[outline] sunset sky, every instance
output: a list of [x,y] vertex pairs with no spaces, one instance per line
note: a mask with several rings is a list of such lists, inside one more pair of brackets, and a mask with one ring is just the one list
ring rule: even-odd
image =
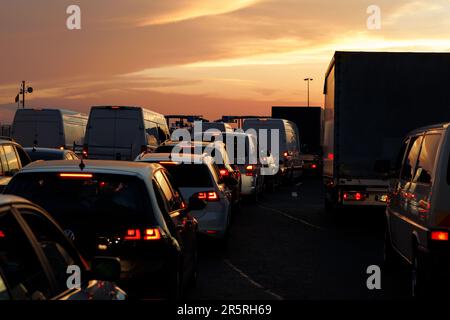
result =
[[[14,101],[21,80],[26,80],[36,91],[27,96],[27,105],[35,107],[59,107],[88,112],[90,105],[138,105],[163,113],[196,113],[215,120],[224,114],[269,114],[271,105],[306,105],[306,77],[315,78],[311,85],[311,105],[323,105],[322,93],[324,74],[335,50],[392,51],[450,51],[450,0],[407,1],[397,0],[219,0],[81,0],[1,0],[0,21],[1,56],[0,91],[0,123],[9,123],[17,107]],[[68,30],[66,9],[71,3],[81,7],[81,30]],[[368,16],[367,7],[374,4],[381,8],[381,30],[368,30],[366,23]]]

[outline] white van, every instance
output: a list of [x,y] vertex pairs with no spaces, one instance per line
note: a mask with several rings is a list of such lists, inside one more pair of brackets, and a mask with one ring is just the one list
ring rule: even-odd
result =
[[13,122],[11,135],[14,140],[24,147],[31,147],[35,146],[39,147],[72,149],[74,145],[83,145],[86,127],[88,119],[87,115],[69,110],[61,109],[18,109],[15,114]]
[[[300,145],[298,129],[296,125],[292,122],[284,119],[276,119],[272,118],[256,119],[250,118],[252,119],[245,119],[243,125],[243,130],[248,133],[248,129],[254,129],[258,137],[258,150],[262,151],[261,142],[261,135],[259,130],[266,129],[267,131],[267,142],[266,146],[271,155],[276,159],[279,159],[279,174],[289,178],[297,177],[301,175],[302,169],[302,162],[300,158]],[[279,146],[278,150],[271,150],[272,143],[271,138],[272,130],[278,130],[279,135],[278,146]]]
[[154,150],[159,144],[169,139],[169,132],[166,120],[164,115],[139,107],[117,106],[96,106],[91,108],[83,150],[84,155],[91,159],[130,160],[134,160],[140,153]]
[[450,223],[450,123],[445,123],[418,129],[408,134],[403,144],[398,161],[398,174],[392,186],[386,211],[387,225],[385,248],[385,262],[387,266],[393,266],[393,262],[400,262],[398,258],[401,257],[411,265],[411,287],[413,296],[429,296],[437,293],[441,287],[448,289],[450,274],[450,243],[449,239]]

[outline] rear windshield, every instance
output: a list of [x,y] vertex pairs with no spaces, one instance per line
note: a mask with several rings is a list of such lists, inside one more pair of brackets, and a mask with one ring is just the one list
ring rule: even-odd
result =
[[123,175],[99,174],[93,174],[92,178],[88,179],[60,178],[58,173],[25,173],[16,175],[6,188],[5,193],[14,194],[25,198],[43,207],[64,227],[78,226],[78,229],[94,228],[102,231],[115,230],[125,224],[129,226],[144,223],[154,223],[154,217],[151,210],[150,200],[143,181],[137,178]]
[[43,160],[60,160],[64,159],[64,155],[63,153],[53,152],[31,151],[27,151],[27,152],[30,157],[32,161]]
[[178,187],[212,187],[212,182],[209,169],[206,165],[202,164],[180,164],[178,165],[167,165],[166,167],[170,173],[173,179]]

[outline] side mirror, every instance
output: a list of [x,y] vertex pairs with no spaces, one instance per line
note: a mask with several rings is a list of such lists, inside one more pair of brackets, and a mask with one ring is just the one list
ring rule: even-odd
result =
[[196,197],[191,197],[189,200],[188,209],[189,211],[196,210],[201,210],[205,208],[206,206],[206,202],[203,200],[199,199]]
[[233,177],[229,176],[225,176],[224,178],[223,176],[223,181],[226,185],[231,186],[236,186],[238,183],[237,179],[236,179]]
[[121,270],[120,259],[114,257],[96,256],[91,263],[91,277],[93,280],[112,281],[116,281],[120,279]]

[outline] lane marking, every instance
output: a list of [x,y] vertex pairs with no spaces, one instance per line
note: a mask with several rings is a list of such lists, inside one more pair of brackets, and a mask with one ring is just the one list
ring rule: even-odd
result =
[[282,215],[292,220],[296,221],[313,228],[319,230],[323,230],[323,228],[321,227],[304,220],[293,216],[283,211],[273,208],[258,204],[259,207],[264,209],[272,211]]
[[275,298],[277,300],[284,300],[284,298],[268,289],[265,288],[260,284],[252,279],[246,274],[241,270],[232,264],[228,259],[224,259],[224,262],[231,268],[239,274],[240,276],[244,278],[254,286]]

